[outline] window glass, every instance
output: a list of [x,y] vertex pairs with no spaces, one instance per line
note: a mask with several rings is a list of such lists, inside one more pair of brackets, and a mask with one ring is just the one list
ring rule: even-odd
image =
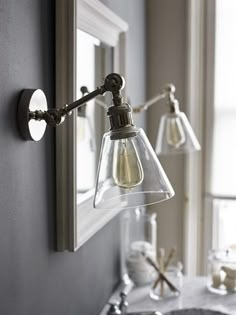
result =
[[236,23],[235,15],[236,9],[236,0],[217,0],[216,4],[215,63],[215,81],[213,126],[213,150],[211,168],[211,192],[214,197],[212,201],[213,207],[213,248],[236,248],[236,154],[236,95],[235,91],[236,73],[236,35],[235,37]]
[[236,87],[236,35],[235,37],[236,23],[235,15],[236,9],[236,0],[216,0],[216,35],[215,58],[215,89],[213,126],[214,124],[213,148],[211,192],[216,195],[236,196],[236,95],[235,91]]

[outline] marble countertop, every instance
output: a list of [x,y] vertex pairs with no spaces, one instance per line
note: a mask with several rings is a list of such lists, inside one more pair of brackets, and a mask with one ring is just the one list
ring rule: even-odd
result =
[[[206,278],[202,277],[188,278],[184,276],[184,284],[181,295],[178,297],[172,297],[156,301],[152,300],[149,296],[150,287],[139,287],[135,288],[129,293],[128,298],[129,307],[128,308],[128,312],[143,311],[159,311],[163,313],[170,311],[179,309],[192,308],[197,308],[208,309],[217,311],[232,315],[236,315],[236,293],[233,294],[221,295],[210,292],[206,287]],[[112,297],[110,301],[119,300],[118,296],[121,289],[120,287]],[[106,315],[106,308],[105,308],[100,315]]]

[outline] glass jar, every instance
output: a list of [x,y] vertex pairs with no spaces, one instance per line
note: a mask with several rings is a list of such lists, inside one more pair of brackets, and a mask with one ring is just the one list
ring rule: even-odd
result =
[[208,257],[208,273],[207,286],[209,290],[215,293],[224,294],[236,292],[236,250],[210,250]]
[[154,283],[158,281],[158,283],[155,288],[152,288],[150,292],[150,297],[155,300],[158,300],[164,298],[175,297],[180,295],[182,289],[183,283],[183,274],[182,272],[183,266],[180,262],[175,265],[170,265],[164,273],[164,275],[169,282],[171,283],[171,287],[165,282],[161,283],[160,279],[158,276]]
[[133,211],[129,211],[125,212],[121,220],[121,265],[122,279],[125,283],[129,283],[131,279],[136,286],[142,286],[153,282],[157,275],[155,269],[149,264],[147,262],[144,255],[151,257],[156,262],[156,237],[157,233],[156,226],[156,214],[147,214],[144,209],[137,208]]

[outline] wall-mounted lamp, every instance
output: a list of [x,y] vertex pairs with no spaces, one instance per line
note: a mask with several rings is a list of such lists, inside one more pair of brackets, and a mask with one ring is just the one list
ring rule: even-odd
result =
[[47,103],[46,98],[42,90],[24,90],[21,96],[18,108],[18,120],[20,131],[24,139],[37,141],[42,138],[47,125],[54,127],[59,126],[70,113],[74,109],[84,105],[88,101],[107,92],[111,92],[113,97],[113,105],[108,108],[107,114],[109,118],[111,127],[109,132],[103,135],[103,139],[97,175],[96,187],[94,201],[94,208],[111,209],[118,205],[122,208],[128,208],[153,204],[171,198],[174,194],[173,189],[164,171],[143,130],[133,125],[132,110],[129,104],[123,102],[122,96],[120,92],[124,85],[124,79],[118,74],[112,73],[106,77],[103,85],[74,102],[59,109],[54,108],[47,111]]

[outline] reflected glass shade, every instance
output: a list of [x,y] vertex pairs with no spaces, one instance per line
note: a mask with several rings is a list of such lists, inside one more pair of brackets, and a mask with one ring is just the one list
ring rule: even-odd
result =
[[170,198],[175,195],[173,189],[162,167],[143,130],[138,128],[136,136],[115,140],[111,140],[112,131],[104,134],[102,144],[98,169],[95,195],[94,200],[94,208],[107,209],[112,209],[116,207],[122,209],[148,205],[160,202]]
[[186,116],[183,112],[178,111],[174,113],[168,113],[162,116],[160,122],[155,151],[159,155],[163,155],[183,153],[188,153],[201,150],[201,148],[199,143],[188,120]]

